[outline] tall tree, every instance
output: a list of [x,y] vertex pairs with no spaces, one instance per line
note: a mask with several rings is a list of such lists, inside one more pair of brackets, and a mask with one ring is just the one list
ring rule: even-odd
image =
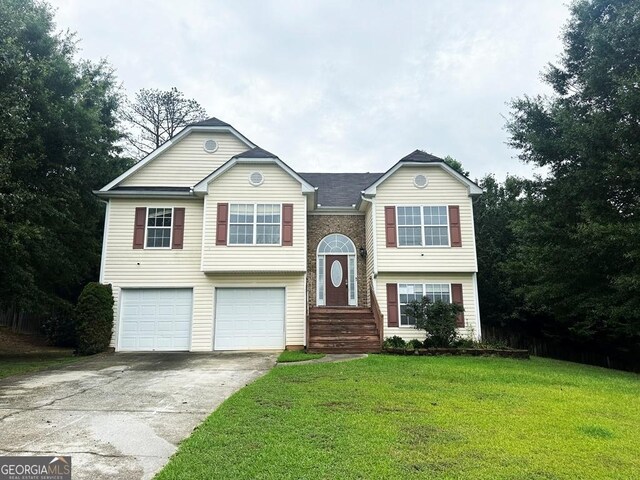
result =
[[35,312],[45,310],[59,299],[72,299],[77,296],[83,283],[96,275],[99,263],[103,208],[90,191],[104,184],[126,166],[114,146],[119,139],[115,114],[119,101],[111,69],[104,61],[97,64],[74,60],[75,46],[73,35],[55,33],[51,8],[47,4],[33,0],[3,0],[0,5],[0,142],[0,309]]
[[185,98],[183,93],[174,87],[167,91],[155,89],[142,89],[136,93],[134,102],[127,102],[126,107],[123,112],[123,119],[128,128],[127,139],[128,143],[133,149],[132,155],[140,158],[144,157],[175,135],[178,130],[189,124],[206,118],[206,111],[196,100]]
[[469,176],[469,172],[465,170],[461,162],[449,155],[447,155],[443,159],[445,163],[455,170],[463,175],[468,177]]
[[523,161],[547,168],[550,174],[539,186],[539,199],[527,206],[520,221],[514,227],[520,243],[512,263],[522,277],[521,291],[529,304],[548,310],[555,320],[556,334],[585,342],[636,349],[640,346],[640,87],[640,0],[578,0],[571,5],[571,16],[564,33],[564,51],[559,65],[550,65],[544,77],[555,93],[549,97],[525,97],[512,102],[512,114],[508,127],[511,137],[511,145],[520,150]]

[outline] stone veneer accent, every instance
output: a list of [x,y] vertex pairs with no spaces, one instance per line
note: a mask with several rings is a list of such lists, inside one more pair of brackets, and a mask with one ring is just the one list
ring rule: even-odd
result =
[[310,306],[316,306],[317,259],[316,254],[319,242],[326,236],[334,233],[343,234],[352,240],[356,248],[357,270],[358,306],[368,306],[367,299],[366,267],[365,261],[359,254],[360,247],[366,247],[365,240],[365,215],[308,215],[307,222],[307,249],[308,270],[307,275],[308,301]]

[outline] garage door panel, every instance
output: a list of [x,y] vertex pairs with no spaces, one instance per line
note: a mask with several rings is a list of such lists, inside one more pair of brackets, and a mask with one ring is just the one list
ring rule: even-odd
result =
[[119,350],[143,351],[160,350],[189,350],[192,318],[192,303],[193,295],[191,289],[123,289],[121,313]]
[[279,349],[284,347],[285,292],[284,288],[221,288],[216,290],[215,343],[215,350]]

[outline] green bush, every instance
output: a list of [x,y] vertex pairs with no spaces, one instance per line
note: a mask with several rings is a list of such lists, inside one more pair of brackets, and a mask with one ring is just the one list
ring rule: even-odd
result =
[[394,337],[389,337],[384,340],[383,346],[385,349],[388,348],[405,348],[406,344],[405,340],[402,338],[398,336],[392,336]]
[[63,347],[76,347],[77,343],[76,328],[76,322],[73,304],[60,300],[51,309],[44,318],[42,324],[43,331],[49,343],[56,346]]
[[406,314],[416,319],[416,328],[421,329],[426,331],[427,336],[424,343],[425,347],[434,347],[439,348],[452,346],[457,339],[456,324],[456,319],[458,314],[464,311],[461,305],[439,301],[433,302],[426,296],[419,300],[413,301],[407,307]]
[[411,339],[407,344],[407,349],[412,350],[418,349],[424,347],[424,343],[422,341],[415,339]]
[[85,286],[78,300],[75,311],[77,322],[78,353],[82,355],[89,355],[101,352],[107,349],[111,340],[113,328],[113,298],[111,285],[106,285],[95,282],[91,282]]

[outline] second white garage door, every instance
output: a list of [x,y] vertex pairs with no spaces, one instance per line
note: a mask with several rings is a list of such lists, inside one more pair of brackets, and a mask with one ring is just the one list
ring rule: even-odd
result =
[[215,333],[214,350],[244,350],[267,349],[284,349],[285,293],[285,288],[216,288]]

